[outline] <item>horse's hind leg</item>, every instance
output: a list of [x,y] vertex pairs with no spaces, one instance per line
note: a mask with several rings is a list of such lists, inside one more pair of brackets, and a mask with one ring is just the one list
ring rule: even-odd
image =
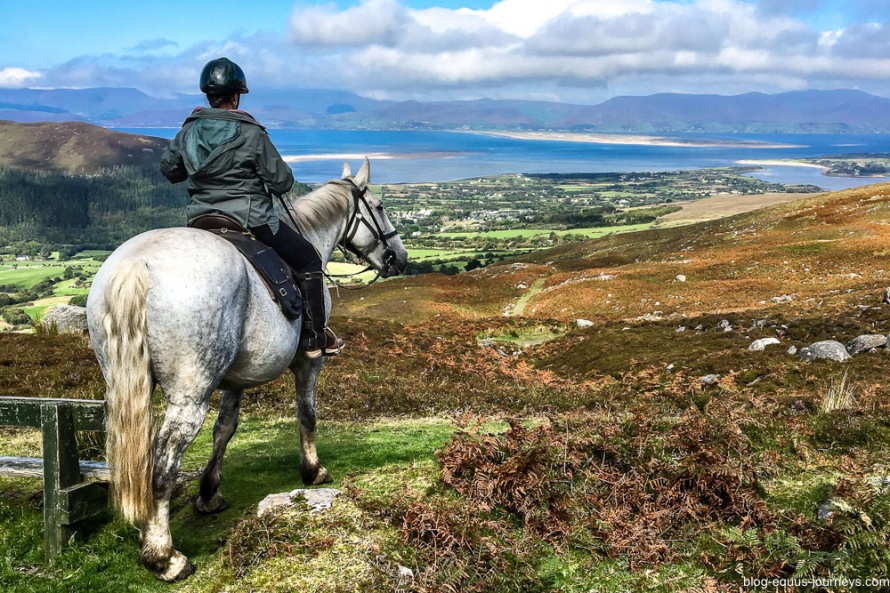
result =
[[219,513],[227,509],[229,505],[220,493],[219,488],[221,477],[221,467],[227,445],[237,429],[243,390],[223,390],[219,414],[213,430],[213,451],[201,478],[199,498],[195,501],[195,506],[198,511],[205,514]]
[[186,578],[194,572],[195,568],[182,553],[174,549],[169,526],[169,514],[170,502],[184,451],[198,434],[207,411],[211,389],[199,399],[188,403],[178,403],[175,398],[169,398],[164,421],[155,439],[153,453],[154,460],[153,489],[154,502],[151,516],[143,523],[140,539],[140,562],[160,580],[170,582]]
[[295,377],[297,413],[300,426],[301,448],[301,476],[305,484],[314,485],[327,483],[332,481],[327,470],[319,462],[315,444],[316,408],[316,384],[323,365],[323,358],[309,359],[298,355],[291,369]]

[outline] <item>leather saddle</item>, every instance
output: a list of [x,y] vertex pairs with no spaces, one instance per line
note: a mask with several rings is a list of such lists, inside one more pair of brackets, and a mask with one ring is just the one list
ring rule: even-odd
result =
[[235,219],[220,213],[208,213],[190,220],[187,226],[211,232],[229,241],[255,268],[266,285],[273,299],[280,307],[284,315],[290,319],[300,318],[302,311],[302,297],[296,283],[290,266],[270,247],[258,240]]

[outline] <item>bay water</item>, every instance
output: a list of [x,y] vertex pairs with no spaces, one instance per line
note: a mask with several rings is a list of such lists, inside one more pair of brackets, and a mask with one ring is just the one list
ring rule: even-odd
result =
[[[771,161],[782,159],[870,153],[890,153],[890,135],[880,134],[675,134],[658,136],[687,143],[703,142],[709,145],[667,146],[663,145],[590,143],[537,139],[522,139],[469,132],[428,131],[269,129],[270,136],[279,151],[291,163],[298,181],[317,183],[340,177],[343,161],[349,161],[354,173],[361,166],[363,155],[371,158],[372,182],[389,184],[449,181],[512,173],[652,172],[735,166],[742,161]],[[816,167],[764,164],[762,171],[751,173],[753,177],[784,184],[813,184],[827,190],[836,190],[882,182],[882,178],[850,178],[826,176]],[[173,128],[140,128],[119,130],[167,138],[172,138],[178,130]]]

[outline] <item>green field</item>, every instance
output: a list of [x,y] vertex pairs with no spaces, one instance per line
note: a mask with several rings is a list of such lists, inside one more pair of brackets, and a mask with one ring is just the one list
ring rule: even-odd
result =
[[642,224],[565,230],[543,229],[516,229],[479,232],[459,232],[441,233],[436,236],[455,239],[466,238],[503,239],[529,238],[556,234],[557,236],[578,235],[588,238],[600,237],[612,234],[641,231],[653,227],[652,223]]

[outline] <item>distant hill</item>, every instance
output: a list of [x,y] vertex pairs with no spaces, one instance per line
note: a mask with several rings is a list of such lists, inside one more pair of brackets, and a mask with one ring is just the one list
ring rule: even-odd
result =
[[82,122],[38,123],[19,123],[0,120],[0,167],[41,171],[91,174],[101,169],[124,165],[142,166],[147,165],[156,167],[162,152],[169,142],[165,139],[111,131],[98,126]]
[[775,94],[751,93],[735,96],[668,94],[658,94],[645,97],[618,97],[595,106],[584,108],[557,123],[558,127],[575,130],[680,132],[685,131],[730,132],[738,133],[749,132],[795,132],[814,133],[890,131],[890,100],[854,90],[802,91]]
[[[890,99],[855,90],[799,91],[776,94],[751,93],[738,95],[661,94],[617,97],[596,105],[578,105],[550,102],[511,100],[439,101],[376,101],[348,91],[320,89],[256,89],[241,104],[267,126],[315,129],[408,129],[564,130],[638,133],[655,132],[774,133],[890,133]],[[108,127],[178,127],[194,106],[205,103],[199,94],[154,98],[135,89],[117,88],[72,89],[0,89],[0,118],[23,122],[46,121],[84,121]]]

